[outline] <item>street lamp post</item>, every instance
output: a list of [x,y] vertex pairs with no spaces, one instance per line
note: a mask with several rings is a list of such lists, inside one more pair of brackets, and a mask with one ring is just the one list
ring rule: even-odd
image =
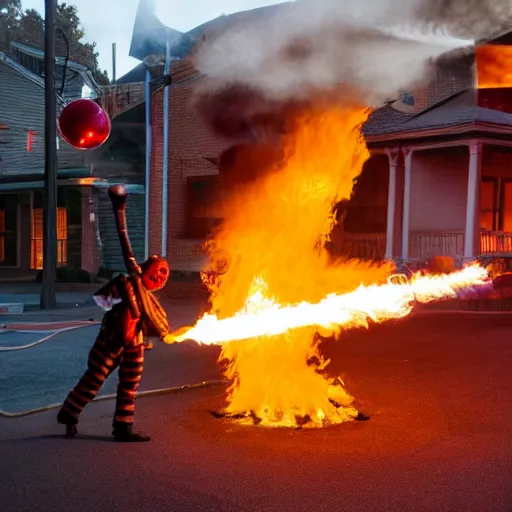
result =
[[51,309],[56,308],[56,293],[55,288],[57,261],[57,155],[56,143],[57,131],[57,124],[55,76],[55,32],[57,0],[45,0],[45,32],[44,57],[45,79],[45,119],[44,136],[45,158],[43,218],[43,275],[40,302],[41,309]]

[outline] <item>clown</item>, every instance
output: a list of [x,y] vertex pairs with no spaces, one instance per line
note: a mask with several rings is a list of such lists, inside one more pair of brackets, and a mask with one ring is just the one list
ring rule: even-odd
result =
[[174,336],[169,334],[170,328],[164,311],[153,292],[162,289],[168,281],[170,271],[166,260],[159,256],[152,256],[139,267],[133,256],[127,235],[124,209],[126,194],[123,186],[117,190],[110,190],[109,194],[112,201],[123,254],[129,275],[119,275],[98,291],[94,296],[96,303],[106,311],[98,336],[88,356],[87,370],[65,400],[57,416],[57,422],[66,425],[67,436],[74,437],[77,433],[77,425],[79,416],[87,404],[95,398],[104,382],[115,369],[119,368],[119,379],[115,412],[113,422],[113,436],[116,441],[127,442],[143,442],[151,440],[148,436],[132,431],[135,407],[135,397],[142,377],[144,358],[144,336],[154,336],[169,344],[174,343]]

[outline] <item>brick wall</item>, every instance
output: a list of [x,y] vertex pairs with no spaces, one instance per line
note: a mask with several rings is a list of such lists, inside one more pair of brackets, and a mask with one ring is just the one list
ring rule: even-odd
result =
[[414,96],[414,105],[410,105],[406,104],[399,100],[392,106],[397,110],[408,113],[418,113],[446,99],[459,92],[473,88],[475,85],[475,74],[474,59],[466,56],[450,63],[451,64],[441,63],[434,68],[434,72],[428,84],[418,86],[411,90]]
[[149,190],[145,192],[149,194],[149,223],[148,244],[149,254],[161,254],[161,248],[162,202],[162,176],[163,154],[163,91],[159,91],[151,97],[151,120],[152,144],[149,185]]
[[[168,200],[167,223],[168,232],[167,253],[169,262],[174,268],[178,266],[191,268],[177,268],[181,270],[194,270],[204,260],[199,249],[201,241],[191,241],[184,238],[187,214],[186,193],[187,177],[217,175],[218,169],[204,157],[215,158],[232,143],[215,136],[191,104],[194,89],[200,81],[207,80],[196,75],[169,86],[170,98],[168,177]],[[150,253],[161,253],[162,214],[163,140],[163,89],[153,94],[151,107],[152,123],[152,146],[151,169],[149,193],[150,197],[150,220],[149,249]]]

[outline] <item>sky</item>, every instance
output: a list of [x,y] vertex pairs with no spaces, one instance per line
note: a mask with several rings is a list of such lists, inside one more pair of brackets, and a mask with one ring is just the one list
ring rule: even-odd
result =
[[[139,61],[128,56],[135,16],[139,0],[69,0],[65,3],[76,5],[86,34],[87,42],[96,42],[99,55],[99,67],[107,70],[110,78],[112,77],[112,43],[116,42],[116,74],[118,78],[137,65]],[[157,15],[164,24],[180,31],[187,31],[222,14],[228,14],[249,9],[280,3],[285,0],[155,0]],[[22,0],[23,9],[37,9],[44,17],[44,0]]]

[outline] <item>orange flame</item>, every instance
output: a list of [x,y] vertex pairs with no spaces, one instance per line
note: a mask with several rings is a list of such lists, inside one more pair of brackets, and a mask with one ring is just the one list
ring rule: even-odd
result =
[[352,405],[353,399],[345,390],[340,379],[333,380],[318,372],[328,364],[320,355],[315,333],[328,334],[341,328],[367,324],[368,316],[378,321],[408,315],[414,300],[452,296],[459,283],[477,282],[484,278],[484,270],[470,267],[461,273],[442,278],[418,279],[409,285],[385,284],[393,269],[390,264],[373,264],[355,261],[332,262],[323,246],[333,226],[332,208],[335,201],[350,197],[353,184],[369,154],[360,134],[360,125],[368,118],[365,108],[338,108],[304,114],[285,141],[286,162],[283,166],[267,173],[257,181],[239,187],[225,203],[225,220],[215,237],[209,252],[213,265],[219,267],[227,260],[227,270],[217,282],[209,282],[214,314],[207,315],[190,331],[177,337],[177,341],[192,338],[205,343],[223,342],[220,360],[230,361],[224,373],[232,383],[228,392],[227,414],[252,413],[266,426],[295,426],[305,418],[315,427],[351,420],[359,414]]
[[265,283],[260,279],[255,279],[254,288],[243,309],[232,317],[220,319],[214,314],[205,314],[196,325],[177,337],[177,341],[193,339],[202,344],[215,344],[260,337],[277,336],[285,333],[289,330],[311,326],[321,330],[324,336],[335,334],[340,328],[367,327],[370,319],[376,322],[405,317],[411,312],[415,302],[426,303],[442,299],[457,297],[458,292],[488,284],[488,271],[476,264],[447,275],[425,275],[417,274],[409,281],[394,283],[391,276],[387,284],[361,286],[355,291],[343,294],[332,294],[317,303],[302,302],[291,306],[283,306],[267,296]]
[[477,85],[479,89],[492,88],[507,88],[512,87],[512,46],[496,45],[484,45],[476,48]]

